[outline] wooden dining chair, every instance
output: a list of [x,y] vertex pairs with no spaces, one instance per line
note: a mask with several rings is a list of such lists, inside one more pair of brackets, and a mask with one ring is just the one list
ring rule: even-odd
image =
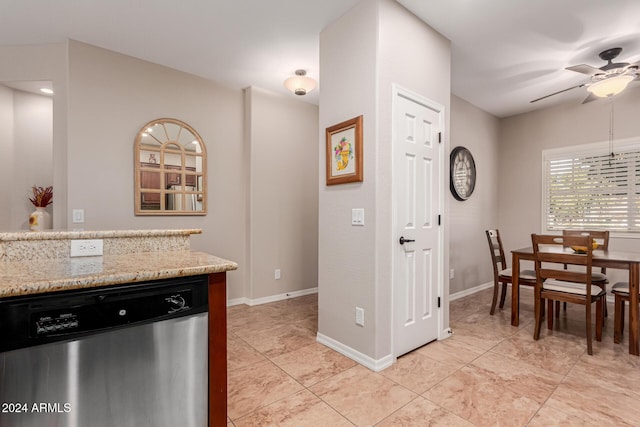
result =
[[629,283],[627,282],[618,282],[612,286],[611,291],[615,297],[614,304],[614,343],[620,343],[622,340],[624,329],[625,307],[625,302],[630,302]]
[[[592,249],[590,236],[571,236],[541,235],[531,234],[537,278],[535,288],[535,316],[534,341],[539,339],[543,316],[542,308],[547,300],[549,313],[547,317],[549,330],[553,328],[553,318],[551,314],[554,301],[580,304],[585,306],[585,317],[588,355],[592,355],[592,304],[596,302],[596,340],[601,342],[604,317],[603,306],[606,294],[600,287],[593,284],[592,273]],[[587,253],[575,253],[570,246],[587,246]],[[570,266],[578,266],[580,269],[563,269],[562,264]]]
[[[563,230],[563,236],[583,236],[590,235],[592,239],[598,243],[598,249],[608,250],[609,242],[609,231],[595,230]],[[607,292],[607,285],[609,282],[606,273],[606,268],[602,267],[599,272],[595,271],[592,274],[593,284],[598,286],[606,292]],[[608,315],[607,306],[608,305],[604,304],[604,313],[605,317]],[[559,301],[556,305],[556,318],[559,314]],[[563,307],[566,311],[566,302]]]
[[[486,234],[490,250],[494,276],[494,288],[493,297],[490,315],[494,315],[495,311],[500,284],[502,285],[499,308],[503,309],[505,300],[507,285],[512,283],[512,269],[508,268],[499,231],[496,228],[491,230],[486,230]],[[535,271],[531,270],[520,271],[519,280],[520,285],[534,286],[536,281]]]

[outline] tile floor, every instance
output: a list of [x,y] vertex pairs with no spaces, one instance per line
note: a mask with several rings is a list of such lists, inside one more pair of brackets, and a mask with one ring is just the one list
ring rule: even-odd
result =
[[613,344],[613,307],[609,305],[609,314],[602,342],[594,342],[594,356],[587,355],[582,306],[570,305],[553,332],[544,327],[539,341],[532,341],[533,315],[532,292],[523,288],[520,327],[511,327],[509,305],[493,316],[489,315],[491,290],[451,302],[451,326],[454,332],[451,338],[429,344],[398,359],[397,363],[381,372],[375,373],[315,341],[317,329],[317,297],[313,295],[253,307],[235,306],[228,309],[228,427],[255,426],[538,426],[639,426],[640,420],[640,358],[628,355],[628,337],[619,345]]

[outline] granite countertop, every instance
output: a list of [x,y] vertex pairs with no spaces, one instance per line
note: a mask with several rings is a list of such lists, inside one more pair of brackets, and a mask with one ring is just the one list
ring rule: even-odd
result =
[[85,288],[169,278],[223,272],[237,269],[236,263],[209,254],[187,250],[180,251],[146,252],[118,255],[107,255],[95,257],[86,257],[16,261],[0,263],[0,298]]
[[84,239],[114,238],[131,237],[150,237],[159,236],[163,237],[170,236],[189,236],[193,234],[202,234],[202,229],[151,229],[147,230],[89,230],[85,231],[61,230],[30,231],[0,232],[0,241],[22,241],[45,240]]
[[0,232],[0,262],[11,262],[18,261],[67,258],[70,256],[70,248],[72,240],[93,239],[103,240],[103,256],[139,253],[190,250],[190,235],[203,233],[201,229],[151,230],[101,230],[87,231],[61,230],[6,232]]

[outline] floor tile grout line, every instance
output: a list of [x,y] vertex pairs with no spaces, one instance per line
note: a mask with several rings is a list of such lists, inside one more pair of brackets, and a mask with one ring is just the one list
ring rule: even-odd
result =
[[[556,392],[561,385],[562,385],[564,381],[574,368],[579,361],[581,357],[583,357],[587,350],[585,350],[577,356],[573,364],[562,377],[560,381],[558,382],[550,393],[545,400],[544,400],[536,411],[527,422],[526,425],[529,425],[546,404]],[[561,410],[557,409],[556,410],[566,415],[571,415]]]
[[[506,340],[512,339],[516,335],[520,333],[526,327],[532,323],[530,321],[525,325],[519,325],[517,330],[513,333],[502,339],[497,343],[459,369],[467,366],[490,352],[497,355],[508,357],[514,360],[520,360],[495,351],[494,351],[498,346]],[[583,352],[576,356],[574,362],[564,375],[562,376],[560,380],[553,388],[545,400],[540,404],[538,408],[525,424],[528,425],[536,416],[546,403],[553,395],[576,365],[585,352]],[[478,311],[465,316],[468,318],[482,312]],[[469,419],[465,420],[473,424]],[[440,381],[441,382],[446,380],[446,378]],[[552,373],[554,372],[548,371],[546,371]]]
[[[540,413],[547,404],[564,384],[566,384],[569,376],[576,372],[577,367],[579,363],[584,360],[586,349],[580,353],[573,355],[569,361],[571,362],[568,369],[562,373],[562,376],[556,384],[551,383],[552,387],[546,397],[524,425],[530,424]],[[445,378],[436,383],[431,385],[427,391],[436,386],[460,370],[476,362],[479,358],[489,354],[496,354],[508,357],[513,357],[513,355],[499,353],[496,348],[508,340],[514,340],[517,335],[521,333],[525,328],[529,326],[531,322],[526,325],[521,323],[519,328],[513,330],[509,330],[508,334],[504,336],[498,336],[500,340],[487,349],[482,349],[482,352],[471,359],[467,361],[454,371],[449,373]],[[282,371],[290,378],[303,388],[295,393],[299,393],[303,389],[312,394],[318,399],[350,423],[354,423],[345,416],[321,397],[310,389],[322,381],[327,380],[347,370],[336,373],[332,373],[331,376],[327,377],[322,380],[308,386],[304,385],[281,367],[274,360],[277,356],[268,356],[264,353],[260,352],[243,338],[238,335],[235,336],[246,344],[250,348]],[[448,413],[450,413],[463,419],[470,423],[472,422],[457,413],[453,412],[430,400],[421,393],[416,393],[411,390],[397,381],[387,377],[379,373],[383,377],[397,385],[416,394],[414,398],[390,414],[386,415],[382,420],[376,422],[378,424],[417,400],[419,396],[427,400]],[[483,315],[483,310],[476,310],[472,312],[470,310],[460,317],[452,316],[452,322],[460,322],[467,318],[476,316],[477,317]],[[567,316],[567,320],[570,333],[573,327],[572,323],[576,320],[571,316]],[[427,355],[426,356],[430,359],[438,361],[438,360]],[[609,346],[603,346],[602,349],[607,350]],[[230,420],[231,425],[235,425],[234,420]],[[358,365],[354,365],[347,369],[351,369]],[[571,415],[563,411],[560,411],[570,416]],[[482,321],[478,321],[478,324],[481,325]],[[627,365],[632,368],[632,363]],[[592,367],[596,370],[596,365]],[[614,351],[614,357],[617,355]],[[309,325],[306,321],[304,324]],[[606,386],[605,382],[602,386]],[[314,309],[317,309],[317,305]],[[267,405],[263,405],[262,408]],[[604,415],[607,416],[606,412]]]
[[[338,373],[332,375],[307,387],[290,374],[276,363],[273,359],[287,353],[271,357],[262,352],[256,348],[239,335],[235,334],[238,339],[240,339],[257,352],[286,375],[298,384],[305,390],[309,392],[351,424],[355,426],[355,424],[347,417],[331,405],[320,396],[313,392],[310,388],[325,380],[329,379],[346,371],[354,368],[359,365],[354,365],[347,369]],[[254,409],[250,412],[234,419],[236,420],[237,420],[250,414],[288,398],[300,392],[300,390],[266,405],[263,405]],[[264,360],[256,362],[246,366],[250,366],[264,361]],[[234,426],[235,426],[234,420],[229,417]],[[313,344],[309,344],[310,347]]]
[[308,387],[307,390],[315,396],[321,401],[350,423],[355,426],[357,425],[345,415],[332,405],[316,393],[310,389],[316,385],[335,376],[357,367],[359,365],[355,365],[337,374],[335,374],[330,377],[324,379]]

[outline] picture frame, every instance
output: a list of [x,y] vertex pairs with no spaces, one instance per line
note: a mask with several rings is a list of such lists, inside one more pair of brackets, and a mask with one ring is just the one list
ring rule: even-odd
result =
[[326,185],[333,185],[354,182],[363,182],[363,150],[362,131],[363,115],[356,117],[326,128]]

